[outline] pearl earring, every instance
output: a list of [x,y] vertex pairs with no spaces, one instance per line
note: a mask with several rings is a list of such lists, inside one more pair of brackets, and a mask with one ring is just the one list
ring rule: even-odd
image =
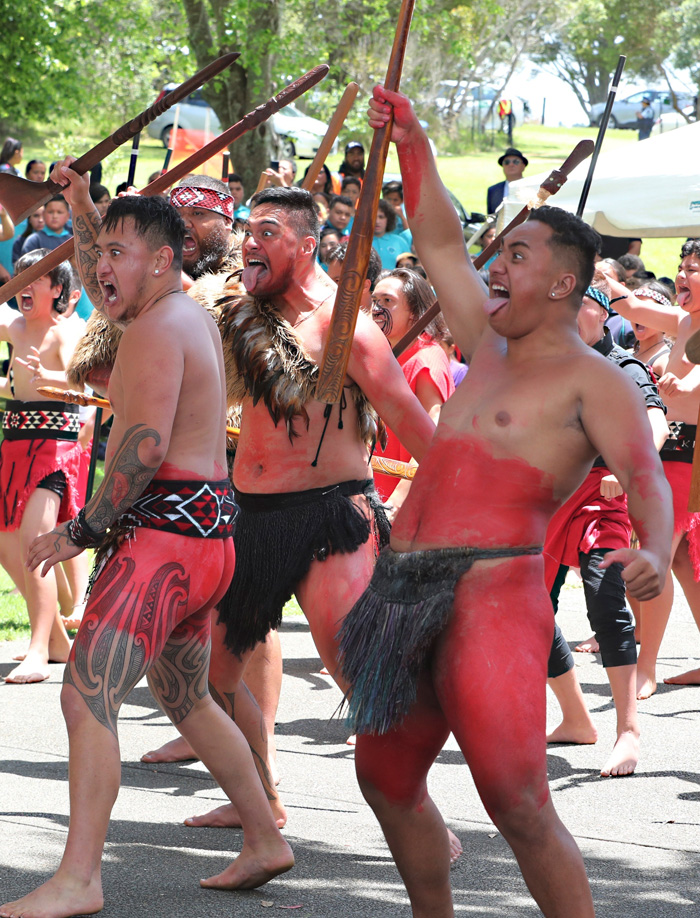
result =
[[157,269],[156,268],[154,272],[157,276],[159,274],[159,270]]

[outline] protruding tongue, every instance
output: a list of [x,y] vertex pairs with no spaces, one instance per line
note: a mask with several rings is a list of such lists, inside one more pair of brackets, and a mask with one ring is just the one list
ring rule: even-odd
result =
[[484,303],[484,311],[490,316],[496,313],[501,308],[508,303],[508,298],[502,297],[497,297],[493,298],[487,298]]
[[686,305],[690,298],[690,291],[684,290],[677,294],[677,303],[682,309],[686,309]]
[[261,274],[265,271],[265,267],[260,264],[245,266],[242,273],[242,280],[245,287],[248,291],[254,290]]

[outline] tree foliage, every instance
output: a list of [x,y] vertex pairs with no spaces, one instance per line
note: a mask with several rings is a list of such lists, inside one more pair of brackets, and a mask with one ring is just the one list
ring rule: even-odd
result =
[[549,64],[554,72],[570,85],[584,109],[589,113],[591,105],[606,101],[611,80],[621,53],[627,56],[625,75],[649,77],[658,72],[659,56],[650,43],[650,37],[660,14],[669,4],[669,0],[569,0],[557,7],[557,21],[545,37],[542,49],[537,56],[542,61]]

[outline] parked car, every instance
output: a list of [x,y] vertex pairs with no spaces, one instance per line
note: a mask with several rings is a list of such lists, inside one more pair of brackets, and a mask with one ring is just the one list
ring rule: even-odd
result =
[[[307,116],[290,103],[272,116],[271,121],[274,129],[280,139],[278,153],[280,158],[313,158],[328,126],[320,120]],[[220,133],[221,125],[218,117],[202,96],[201,90],[196,90],[180,103],[178,126],[188,130],[204,131],[208,123],[209,129],[213,135]],[[161,140],[167,148],[174,119],[174,106],[153,121],[147,128],[147,132],[150,136]],[[158,98],[173,90],[178,84],[173,83],[165,86]],[[337,140],[331,153],[337,153]]]
[[[648,96],[651,100],[651,107],[654,113],[654,118],[657,119],[663,114],[675,111],[669,90],[660,90],[646,89],[614,102],[611,113],[609,124],[610,128],[637,129],[638,125],[637,112],[641,111],[643,98]],[[597,103],[591,107],[590,122],[591,126],[598,126],[604,111],[606,103]],[[678,105],[682,108],[692,104],[693,100],[692,93],[679,90],[676,94]]]
[[448,80],[440,83],[440,95],[434,102],[440,113],[448,112],[453,94],[458,86],[454,102],[462,106],[457,121],[463,126],[468,127],[475,123],[485,130],[507,130],[507,121],[499,117],[499,101],[504,98],[512,103],[513,125],[522,124],[530,113],[530,107],[527,101],[521,97],[504,92],[499,93],[496,87],[488,85],[471,86],[468,90],[458,85],[457,81]]
[[689,123],[693,123],[697,120],[696,115],[696,106],[693,104],[682,109],[683,113],[688,116],[689,121],[681,114],[675,110],[661,115],[656,121],[652,130],[652,134],[656,135],[685,126]]

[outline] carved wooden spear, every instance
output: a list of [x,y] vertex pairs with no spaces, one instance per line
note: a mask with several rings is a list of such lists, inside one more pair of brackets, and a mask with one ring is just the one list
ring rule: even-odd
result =
[[[110,402],[106,399],[93,396],[88,396],[74,390],[63,389],[56,387],[43,386],[37,388],[37,392],[45,397],[83,406],[92,405],[101,408],[111,408]],[[372,456],[371,463],[373,470],[394,477],[411,480],[415,475],[418,466],[382,457]],[[240,434],[240,429],[228,426],[225,431],[230,438],[237,440]]]
[[[82,176],[121,145],[139,133],[142,129],[170,107],[183,99],[214,76],[231,66],[239,56],[239,51],[221,56],[171,92],[166,94],[138,116],[125,124],[74,162],[72,166],[73,170]],[[16,224],[29,215],[55,195],[62,192],[62,187],[49,179],[39,183],[6,173],[0,173],[0,200]]]
[[[388,124],[374,133],[361,193],[341,270],[333,313],[320,367],[315,398],[330,405],[340,400],[350,355],[365,277],[367,272],[383,175],[390,142],[392,124],[391,119]],[[403,0],[385,82],[385,89],[398,91],[405,52],[415,0]]]
[[359,85],[354,82],[349,82],[332,117],[322,141],[301,185],[303,189],[311,191],[324,163],[336,140],[359,91]]
[[[166,190],[176,182],[230,145],[241,136],[265,121],[273,114],[300,96],[319,82],[328,74],[329,66],[324,64],[316,67],[297,80],[287,86],[276,95],[255,109],[204,147],[156,179],[138,193],[148,196],[158,194]],[[6,302],[29,284],[43,276],[59,264],[73,255],[75,242],[73,237],[59,246],[43,258],[14,277],[0,288],[0,303]]]
[[[583,140],[578,143],[572,152],[559,169],[553,170],[541,185],[535,198],[527,204],[477,257],[472,264],[477,271],[497,252],[504,237],[517,226],[525,222],[531,211],[545,204],[548,198],[559,190],[567,180],[571,171],[590,155],[595,147],[592,140]],[[437,300],[411,327],[393,348],[394,355],[398,358],[441,311]]]

